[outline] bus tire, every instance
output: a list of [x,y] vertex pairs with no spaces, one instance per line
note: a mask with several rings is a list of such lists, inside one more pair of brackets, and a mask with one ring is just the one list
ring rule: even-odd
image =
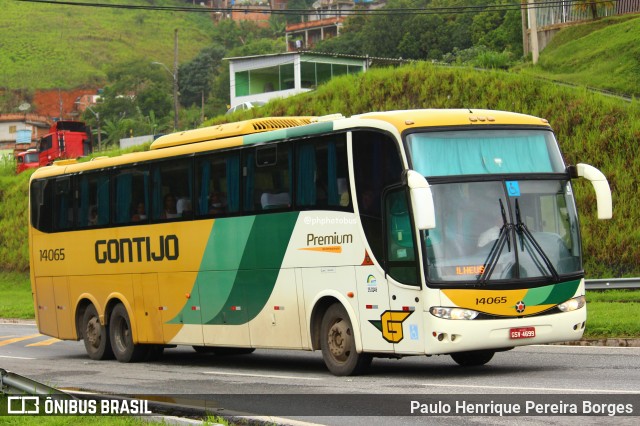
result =
[[370,365],[372,360],[372,356],[364,353],[359,354],[356,349],[355,338],[351,322],[347,313],[343,306],[339,303],[335,303],[328,308],[323,317],[321,325],[321,348],[324,362],[331,373],[338,376],[358,375],[365,371]]
[[130,320],[126,308],[121,304],[117,304],[113,310],[110,317],[109,328],[111,344],[112,349],[117,361],[126,363],[139,361],[145,359],[148,354],[149,345],[137,345],[133,343]]
[[490,361],[493,357],[495,353],[494,351],[470,351],[466,352],[461,352],[449,354],[455,362],[461,366],[465,367],[470,366],[479,366],[484,365]]
[[108,328],[100,323],[99,315],[94,305],[90,303],[87,307],[84,312],[81,325],[82,329],[82,335],[86,351],[90,358],[94,360],[100,360],[113,359],[114,355],[111,346]]

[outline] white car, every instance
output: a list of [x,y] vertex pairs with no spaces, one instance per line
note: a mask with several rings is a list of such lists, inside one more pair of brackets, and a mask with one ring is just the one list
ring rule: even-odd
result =
[[253,108],[262,106],[266,104],[266,101],[248,101],[237,105],[229,109],[226,113],[226,114],[230,114],[237,111],[252,109]]

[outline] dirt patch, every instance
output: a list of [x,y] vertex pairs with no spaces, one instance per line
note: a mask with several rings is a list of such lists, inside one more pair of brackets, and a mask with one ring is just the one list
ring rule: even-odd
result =
[[34,96],[33,112],[42,115],[54,118],[75,119],[79,118],[77,106],[75,102],[78,97],[85,95],[92,95],[96,93],[96,89],[76,89],[78,90],[66,91],[53,90],[43,91],[37,91]]

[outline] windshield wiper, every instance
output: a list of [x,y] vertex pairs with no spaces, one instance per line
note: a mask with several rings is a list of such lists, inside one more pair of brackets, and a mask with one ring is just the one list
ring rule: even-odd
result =
[[500,229],[498,238],[492,247],[484,263],[485,266],[482,273],[477,277],[477,283],[480,284],[485,285],[491,276],[494,270],[503,248],[506,243],[509,253],[511,250],[510,235],[510,230],[513,225],[509,224],[507,220],[506,213],[502,200],[503,199],[499,199],[501,213],[503,224]]
[[553,277],[556,282],[559,282],[559,274],[546,254],[540,245],[530,231],[524,222],[522,222],[521,217],[518,199],[515,200],[516,228],[516,232],[519,234],[521,243],[522,251],[524,251],[524,239],[526,238],[534,249],[538,254]]

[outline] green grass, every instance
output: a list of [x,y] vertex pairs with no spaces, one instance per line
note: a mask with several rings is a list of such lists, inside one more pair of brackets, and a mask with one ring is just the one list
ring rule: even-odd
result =
[[25,273],[14,273],[0,272],[0,318],[7,318],[30,319],[35,318],[34,313],[34,307],[32,299],[29,275]]
[[542,52],[537,65],[521,67],[522,72],[559,81],[607,90],[617,93],[636,97],[640,96],[640,44],[636,42],[640,37],[640,14],[611,17],[580,25],[566,28],[559,32]]
[[7,425],[13,425],[17,426],[37,424],[41,426],[64,426],[68,425],[85,426],[148,426],[150,423],[141,418],[118,416],[107,416],[103,417],[99,416],[38,416],[36,422],[32,416],[2,416],[0,423]]
[[595,302],[588,302],[588,318],[584,338],[588,339],[603,338],[640,338],[640,323],[638,319],[640,316],[640,303],[634,302],[627,303]]
[[640,323],[638,319],[640,316],[640,290],[606,290],[604,291],[591,291],[587,293],[588,318],[584,338],[588,339],[605,338],[640,338]]
[[[209,45],[213,24],[208,13],[180,13],[164,11],[132,11],[128,10],[29,3],[12,1],[4,1],[2,7],[2,24],[0,28],[0,40],[11,41],[2,44],[0,58],[0,79],[3,87],[14,88],[45,89],[87,87],[100,87],[106,79],[105,69],[112,63],[123,63],[138,59],[173,64],[174,29],[179,29],[179,61],[184,62],[190,60],[203,48]],[[152,3],[158,5],[184,5],[184,1],[158,0]],[[149,5],[148,1],[128,0],[128,4]],[[123,3],[116,0],[105,0],[101,3]]]

